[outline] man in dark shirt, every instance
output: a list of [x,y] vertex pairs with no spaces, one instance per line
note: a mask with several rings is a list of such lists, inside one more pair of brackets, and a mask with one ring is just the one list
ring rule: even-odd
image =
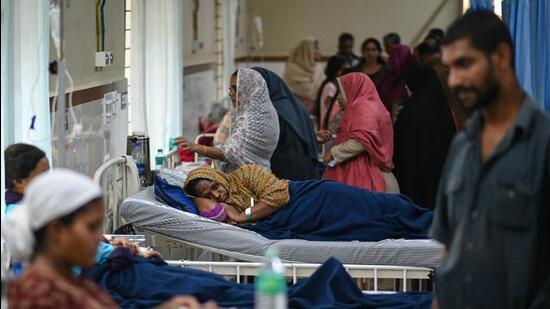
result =
[[354,36],[349,33],[343,33],[339,36],[338,45],[338,51],[337,56],[341,56],[341,57],[345,58],[351,67],[355,66],[359,63],[360,59],[357,55],[355,55],[353,51],[354,47]]
[[465,15],[451,25],[443,42],[443,60],[450,68],[448,83],[466,109],[475,111],[463,128],[453,141],[441,179],[431,231],[431,236],[446,246],[445,259],[437,270],[435,305],[444,308],[550,308],[550,120],[520,88],[514,72],[514,52],[511,36],[505,24],[492,12],[473,12]]

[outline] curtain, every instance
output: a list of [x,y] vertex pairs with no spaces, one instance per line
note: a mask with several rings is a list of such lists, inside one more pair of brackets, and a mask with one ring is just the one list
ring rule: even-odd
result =
[[518,79],[523,88],[546,112],[550,112],[550,1],[546,0],[505,0],[503,3],[503,18],[509,27],[514,41],[515,55],[515,68]]
[[493,0],[471,0],[470,3],[470,10],[487,10],[494,11],[494,7]]
[[235,52],[236,38],[237,14],[238,0],[225,0],[222,2],[223,8],[223,18],[224,30],[223,37],[224,77],[224,86],[225,88],[229,87],[231,75],[232,75],[236,68],[235,63]]
[[[51,140],[48,75],[49,39],[49,22],[48,9],[49,1],[19,0],[18,1],[2,0],[1,5],[2,14],[1,40],[1,121],[2,171],[4,162],[3,151],[10,144],[22,142],[32,144],[42,149],[51,159]],[[4,205],[4,173],[2,172],[2,214]]]
[[178,136],[182,134],[183,74],[183,51],[182,40],[183,36],[182,15],[182,2],[178,0],[148,1],[141,0],[132,0],[131,60],[131,78],[132,92],[130,100],[130,105],[132,116],[131,131],[139,131],[144,132],[150,137],[151,163],[154,167],[154,155],[157,149],[162,148],[167,154],[169,138]]

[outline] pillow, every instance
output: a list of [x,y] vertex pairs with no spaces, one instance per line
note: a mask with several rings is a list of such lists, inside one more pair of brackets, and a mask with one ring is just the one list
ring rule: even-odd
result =
[[184,184],[187,177],[188,172],[182,171],[178,171],[166,168],[161,168],[161,169],[157,171],[157,175],[158,175],[169,183],[170,185],[175,186],[183,187],[183,183]]
[[176,186],[171,184],[164,178],[158,175],[155,175],[155,181],[154,190],[155,196],[167,205],[180,210],[195,214],[199,214],[196,206],[192,199],[185,195],[182,186]]

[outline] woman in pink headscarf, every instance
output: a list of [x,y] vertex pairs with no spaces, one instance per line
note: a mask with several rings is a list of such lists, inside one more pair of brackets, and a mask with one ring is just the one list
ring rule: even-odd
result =
[[324,160],[329,165],[324,174],[325,179],[337,181],[346,184],[379,192],[398,192],[397,183],[391,172],[393,168],[392,158],[393,150],[393,129],[390,115],[380,99],[374,84],[368,76],[362,73],[349,73],[337,79],[340,92],[338,102],[344,113],[344,117],[339,127],[335,146],[326,152]]

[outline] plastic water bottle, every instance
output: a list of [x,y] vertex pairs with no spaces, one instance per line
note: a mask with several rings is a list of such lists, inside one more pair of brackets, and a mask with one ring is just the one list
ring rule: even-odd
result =
[[140,182],[140,186],[144,186],[146,181],[145,172],[145,158],[142,147],[141,143],[136,143],[132,155],[136,163],[137,168]]
[[266,256],[268,260],[264,265],[260,273],[255,282],[255,304],[254,308],[259,309],[287,309],[287,289],[286,280],[284,274],[284,267],[278,255],[277,249],[269,248],[266,253]]
[[177,145],[175,141],[175,138],[174,137],[170,137],[169,140],[169,152],[173,150],[173,149],[177,147]]
[[155,157],[156,169],[157,171],[165,167],[165,157],[162,149],[157,149],[157,154]]

